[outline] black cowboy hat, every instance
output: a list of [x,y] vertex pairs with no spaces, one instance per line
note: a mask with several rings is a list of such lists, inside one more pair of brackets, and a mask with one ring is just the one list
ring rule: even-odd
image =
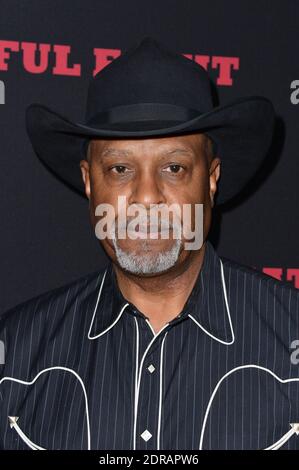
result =
[[147,37],[115,59],[91,79],[88,90],[86,111],[84,123],[76,123],[43,105],[33,103],[26,109],[26,128],[35,152],[45,165],[59,177],[85,196],[79,163],[81,159],[86,159],[86,145],[90,139],[111,137],[116,139],[136,137],[180,135],[196,131],[206,133],[217,147],[217,154],[221,159],[221,176],[218,185],[216,204],[222,204],[237,194],[253,176],[264,158],[271,143],[275,117],[274,109],[271,101],[261,96],[250,96],[237,99],[225,105],[213,107],[211,83],[208,74],[203,67],[181,54],[169,50],[161,43],[151,37]]

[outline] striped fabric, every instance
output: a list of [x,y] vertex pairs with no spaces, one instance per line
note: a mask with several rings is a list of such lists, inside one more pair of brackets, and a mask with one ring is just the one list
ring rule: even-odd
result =
[[203,264],[195,285],[181,314],[155,334],[146,316],[124,298],[118,288],[112,264],[106,269],[92,273],[69,284],[29,300],[4,313],[0,325],[0,339],[5,345],[5,364],[1,366],[0,447],[4,449],[140,449],[144,450],[253,449],[299,449],[299,361],[292,346],[299,337],[299,290],[262,273],[219,256],[207,240]]

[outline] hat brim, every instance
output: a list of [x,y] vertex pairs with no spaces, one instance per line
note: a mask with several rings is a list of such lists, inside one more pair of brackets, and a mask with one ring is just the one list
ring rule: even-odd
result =
[[273,134],[275,115],[273,105],[267,98],[259,96],[242,97],[222,106],[215,107],[210,111],[182,123],[171,121],[144,121],[109,124],[100,128],[91,127],[75,122],[43,105],[35,103],[31,104],[26,110],[26,128],[34,150],[41,161],[60,179],[85,196],[85,192],[79,164],[80,160],[86,158],[82,144],[88,139],[105,137],[123,138],[178,135],[196,131],[208,134],[216,141],[218,150],[217,154],[221,160],[221,176],[218,182],[216,204],[222,204],[236,195],[249,181],[260,166],[270,146]]

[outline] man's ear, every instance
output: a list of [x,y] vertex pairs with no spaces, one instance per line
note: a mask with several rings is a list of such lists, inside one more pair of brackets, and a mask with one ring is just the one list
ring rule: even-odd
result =
[[214,205],[214,200],[215,194],[217,190],[217,183],[220,177],[221,172],[220,169],[221,165],[221,161],[219,157],[215,157],[212,161],[210,165],[209,175],[210,189],[210,194],[211,206],[213,209]]
[[90,199],[90,179],[89,166],[89,162],[86,160],[81,160],[80,162],[80,166],[82,178],[85,186],[85,193],[88,199]]

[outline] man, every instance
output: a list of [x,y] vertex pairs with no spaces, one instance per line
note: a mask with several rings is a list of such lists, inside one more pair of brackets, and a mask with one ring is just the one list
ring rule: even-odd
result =
[[[103,219],[102,206],[115,209],[114,217],[107,219],[107,237],[99,239],[110,259],[108,267],[18,305],[3,316],[0,337],[5,346],[6,361],[1,374],[1,411],[0,442],[4,449],[236,449],[299,449],[299,365],[291,345],[298,337],[299,292],[288,284],[218,255],[208,239],[213,207],[235,196],[253,175],[261,163],[271,142],[274,119],[273,107],[265,97],[242,98],[222,107],[213,108],[209,79],[203,68],[184,57],[168,50],[154,39],[147,37],[109,65],[90,82],[85,124],[75,123],[43,106],[31,105],[27,113],[27,129],[35,150],[43,162],[63,180],[87,196],[93,229],[97,232],[98,225]],[[192,207],[190,219],[177,218],[179,211],[165,225],[163,217],[155,224],[150,217],[152,208],[169,207],[173,204],[178,208]],[[195,207],[203,207],[201,233],[203,243],[196,249],[186,248],[190,233],[198,224]],[[133,230],[129,228],[133,213],[122,223],[119,199],[125,197],[124,207],[146,210]],[[157,237],[166,227],[173,236],[183,224],[189,229],[179,236]],[[120,226],[138,234],[137,238],[118,236]],[[154,238],[141,237],[149,228]]]

